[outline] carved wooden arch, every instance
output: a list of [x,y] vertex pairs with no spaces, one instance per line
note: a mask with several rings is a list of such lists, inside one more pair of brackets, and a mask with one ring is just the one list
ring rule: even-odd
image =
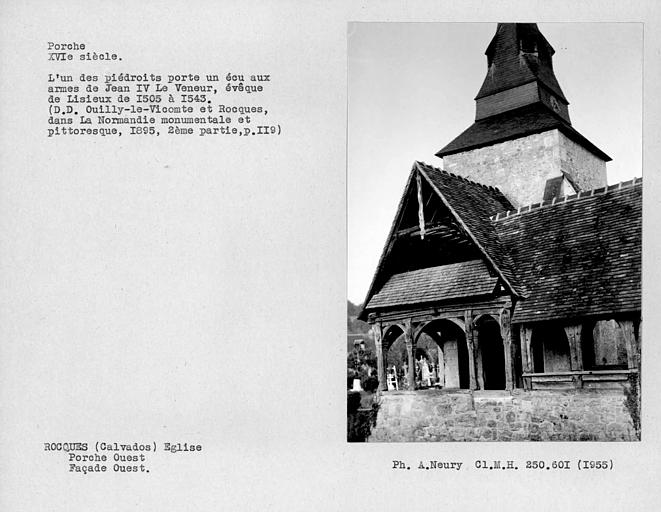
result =
[[394,323],[382,324],[382,334],[381,338],[383,343],[391,329],[396,327],[400,329],[402,333],[394,339],[391,343],[382,345],[384,350],[387,352],[394,343],[401,335],[406,333],[406,325],[402,324],[396,322]]
[[413,331],[412,339],[414,344],[417,344],[418,339],[427,325],[429,325],[430,321],[429,321],[421,323],[417,328],[416,327]]
[[492,313],[482,313],[473,318],[473,326],[477,326],[478,322],[485,317],[490,317],[494,320],[500,325],[501,324],[499,316]]
[[463,332],[465,332],[465,322],[462,320],[458,318],[448,318],[445,320],[448,320],[458,326],[462,331]]
[[413,337],[414,343],[416,343],[419,337],[427,326],[433,322],[441,321],[445,320],[455,324],[460,328],[461,332],[465,332],[465,322],[458,318],[449,317],[451,318],[435,318],[431,320],[422,323],[419,327],[414,330]]

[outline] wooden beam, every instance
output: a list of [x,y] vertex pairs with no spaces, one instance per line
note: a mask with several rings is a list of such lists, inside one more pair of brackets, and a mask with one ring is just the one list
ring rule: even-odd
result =
[[[525,374],[529,374],[533,373],[533,366],[531,350],[531,344],[532,330],[527,324],[520,324],[520,336],[522,356],[523,372]],[[524,380],[524,388],[530,391],[531,385],[530,378],[524,375],[523,382]]]
[[398,310],[380,311],[380,318],[384,321],[393,322],[397,322],[411,318],[417,321],[431,320],[438,318],[452,318],[463,317],[467,308],[471,308],[473,314],[490,314],[497,318],[503,307],[511,307],[511,302],[509,296],[501,296],[494,299],[471,302],[465,301],[442,305],[431,305],[421,304],[420,307],[406,308],[405,306]]
[[[425,228],[425,236],[438,235],[445,235],[449,237],[454,237],[457,235],[450,230],[450,229],[445,226],[437,226],[435,227]],[[412,237],[417,237],[420,233],[420,228],[408,234]]]
[[570,352],[570,363],[572,371],[579,371],[583,370],[582,341],[582,324],[575,324],[564,327],[569,344]]
[[412,326],[412,322],[410,320],[406,322],[405,331],[405,342],[407,354],[408,364],[408,380],[409,390],[415,390],[415,357],[414,350],[415,346],[413,338]]
[[635,369],[639,367],[638,357],[639,359],[638,344],[635,338],[633,320],[619,320],[618,322],[623,334],[627,354],[628,368],[631,369]]
[[465,328],[464,332],[466,345],[468,350],[469,382],[469,387],[472,391],[477,389],[477,382],[476,375],[477,371],[476,366],[476,361],[474,347],[474,338],[473,334],[474,330],[472,311],[468,308],[464,314]]
[[[419,236],[420,229],[419,225],[415,225],[417,226],[412,226],[407,228],[403,228],[396,231],[395,236],[400,237],[408,235],[418,234]],[[425,229],[426,235],[428,231],[435,230],[445,227],[442,223],[425,223]]]
[[514,387],[514,373],[512,347],[511,327],[509,309],[502,309],[499,320],[504,352],[505,375],[506,379],[506,389],[511,391]]

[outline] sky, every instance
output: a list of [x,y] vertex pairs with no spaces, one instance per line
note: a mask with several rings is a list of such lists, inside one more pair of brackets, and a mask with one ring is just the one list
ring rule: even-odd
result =
[[[348,299],[357,304],[363,302],[380,256],[413,162],[419,160],[441,168],[443,161],[434,154],[472,124],[475,116],[475,97],[485,77],[487,66],[485,51],[496,30],[496,23],[351,23],[348,30],[348,142],[347,146],[348,236]],[[642,23],[539,23],[538,27],[556,51],[553,60],[555,74],[568,101],[572,126],[613,159],[606,167],[610,184],[642,176],[642,89],[643,70]]]

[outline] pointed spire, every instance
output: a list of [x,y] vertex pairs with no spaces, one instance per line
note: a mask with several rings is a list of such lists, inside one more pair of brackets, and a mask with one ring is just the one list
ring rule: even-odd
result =
[[485,53],[487,57],[488,70],[483,83],[476,97],[477,106],[476,121],[514,109],[533,104],[542,104],[569,123],[568,103],[556,78],[553,69],[552,58],[555,51],[542,34],[535,23],[499,23],[495,34]]

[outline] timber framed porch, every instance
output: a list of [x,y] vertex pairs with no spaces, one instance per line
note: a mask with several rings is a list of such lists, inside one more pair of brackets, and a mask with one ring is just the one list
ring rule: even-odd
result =
[[[513,343],[509,296],[491,300],[406,310],[395,310],[370,314],[368,318],[375,339],[379,384],[380,390],[387,391],[386,363],[388,351],[399,338],[403,337],[407,356],[406,362],[408,390],[416,390],[415,365],[416,348],[421,335],[426,334],[435,342],[439,350],[439,364],[444,366],[443,374],[447,379],[447,384],[441,383],[439,387],[472,389],[512,389],[517,386],[517,377],[521,372],[516,369],[518,349]],[[501,363],[498,368],[493,368],[492,364],[494,348],[496,359]],[[462,364],[462,353],[466,364]]]
[[[432,387],[449,389],[492,390],[512,390],[519,387],[525,390],[623,388],[639,379],[641,324],[639,318],[627,317],[615,320],[626,354],[626,365],[601,367],[589,364],[586,351],[594,350],[594,345],[602,341],[585,336],[600,320],[583,321],[571,324],[557,322],[512,324],[511,317],[512,303],[508,295],[495,299],[476,302],[386,311],[370,314],[368,318],[375,340],[379,389],[388,392],[387,352],[402,338],[406,349],[406,389],[413,390],[420,389],[416,377],[416,351],[421,336],[426,333],[436,344],[439,351],[438,365],[445,366],[439,373],[447,380],[436,382]],[[559,348],[543,347],[541,337],[549,332],[556,337],[553,341]],[[552,352],[552,364],[565,366],[544,368],[544,360],[550,356],[545,351]],[[454,347],[456,343],[457,358],[450,356]],[[465,365],[461,360],[461,351],[465,352]],[[455,378],[448,378],[454,373]]]

